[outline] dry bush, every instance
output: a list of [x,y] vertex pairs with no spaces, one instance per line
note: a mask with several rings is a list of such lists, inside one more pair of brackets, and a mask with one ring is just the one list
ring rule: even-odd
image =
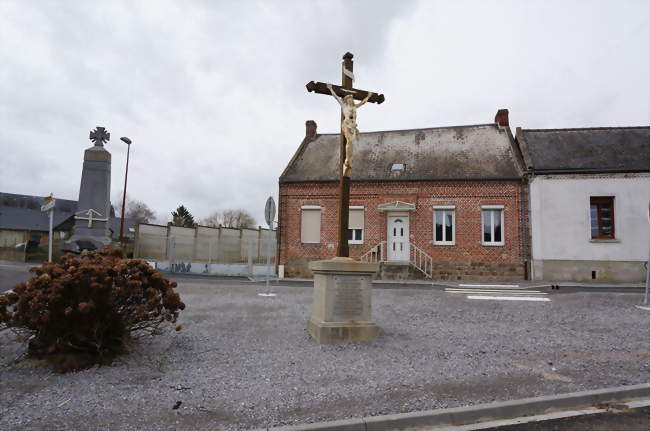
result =
[[174,323],[185,306],[178,293],[172,291],[177,284],[168,280],[141,259],[123,259],[121,250],[106,249],[101,252],[84,253],[80,256],[68,254],[61,258],[59,263],[47,263],[29,270],[36,275],[28,281],[16,285],[13,291],[0,295],[0,330],[4,327],[26,332],[29,337],[28,354],[32,357],[45,359],[52,363],[57,371],[63,372],[85,368],[97,363],[104,364],[123,351],[134,338],[142,335],[159,333],[159,326],[165,322]]

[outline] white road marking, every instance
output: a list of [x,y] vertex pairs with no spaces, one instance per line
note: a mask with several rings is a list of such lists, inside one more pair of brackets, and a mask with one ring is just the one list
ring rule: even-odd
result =
[[517,284],[511,284],[507,285],[501,284],[458,284],[458,286],[463,287],[513,287],[517,288],[520,286]]
[[495,289],[491,290],[483,289],[457,289],[449,288],[444,290],[445,292],[452,293],[474,293],[478,294],[483,293],[490,293],[492,294],[497,293],[512,294],[535,295],[547,295],[548,293],[538,291],[534,290],[499,290]]
[[534,297],[527,297],[521,296],[517,297],[501,296],[474,295],[468,295],[467,298],[470,299],[480,299],[495,300],[518,301],[537,301],[550,302],[550,299],[546,298]]

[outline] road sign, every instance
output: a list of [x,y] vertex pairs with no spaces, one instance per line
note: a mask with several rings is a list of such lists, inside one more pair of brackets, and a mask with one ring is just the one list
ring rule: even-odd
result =
[[48,248],[48,262],[52,262],[52,255],[53,233],[53,217],[55,204],[56,200],[53,197],[51,193],[50,196],[44,198],[45,202],[41,207],[41,212],[49,212],[49,225]]
[[265,207],[265,219],[268,226],[272,229],[272,224],[275,217],[276,209],[276,205],[272,196],[271,196],[267,199]]
[[54,208],[55,204],[55,199],[51,199],[46,203],[41,206],[41,210],[42,212],[46,212]]
[[270,260],[272,248],[271,247],[273,227],[273,222],[275,217],[276,209],[276,205],[272,196],[271,196],[266,200],[265,211],[265,220],[269,227],[268,233],[267,250],[267,262],[266,285],[266,293],[259,293],[258,296],[276,296],[276,294],[271,292],[270,281],[271,273],[271,269]]

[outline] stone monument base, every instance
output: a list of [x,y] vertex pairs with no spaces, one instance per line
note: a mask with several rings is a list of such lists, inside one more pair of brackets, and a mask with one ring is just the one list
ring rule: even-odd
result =
[[371,319],[372,277],[379,269],[378,263],[359,262],[350,258],[338,257],[329,260],[311,262],[310,267],[314,274],[314,295],[312,316],[308,322],[308,330],[310,334],[317,342],[325,344],[348,342],[370,341],[378,336],[379,328]]
[[330,344],[346,342],[357,342],[374,340],[378,336],[379,330],[379,326],[372,322],[329,322],[317,321],[312,317],[308,322],[308,330],[311,337],[319,343],[324,344]]

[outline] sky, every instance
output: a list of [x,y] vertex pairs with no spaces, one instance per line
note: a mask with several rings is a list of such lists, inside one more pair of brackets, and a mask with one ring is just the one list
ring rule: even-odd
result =
[[123,188],[127,147],[118,138],[124,135],[132,139],[127,196],[144,202],[156,212],[158,221],[165,224],[176,207],[184,204],[198,221],[216,211],[243,208],[264,225],[264,205],[268,196],[278,197],[278,179],[305,135],[305,120],[315,120],[321,134],[339,131],[339,107],[333,98],[306,92],[305,85],[309,80],[340,83],[342,54],[354,53],[355,87],[385,94],[386,102],[361,107],[358,120],[360,132],[491,123],[498,108],[508,108],[511,128],[553,128],[650,125],[650,2],[646,0],[594,1],[452,1],[234,1],[0,0],[0,192],[78,199],[84,149],[90,147],[89,132],[97,126],[106,127],[112,138],[105,148],[112,153],[111,197],[116,204]]

